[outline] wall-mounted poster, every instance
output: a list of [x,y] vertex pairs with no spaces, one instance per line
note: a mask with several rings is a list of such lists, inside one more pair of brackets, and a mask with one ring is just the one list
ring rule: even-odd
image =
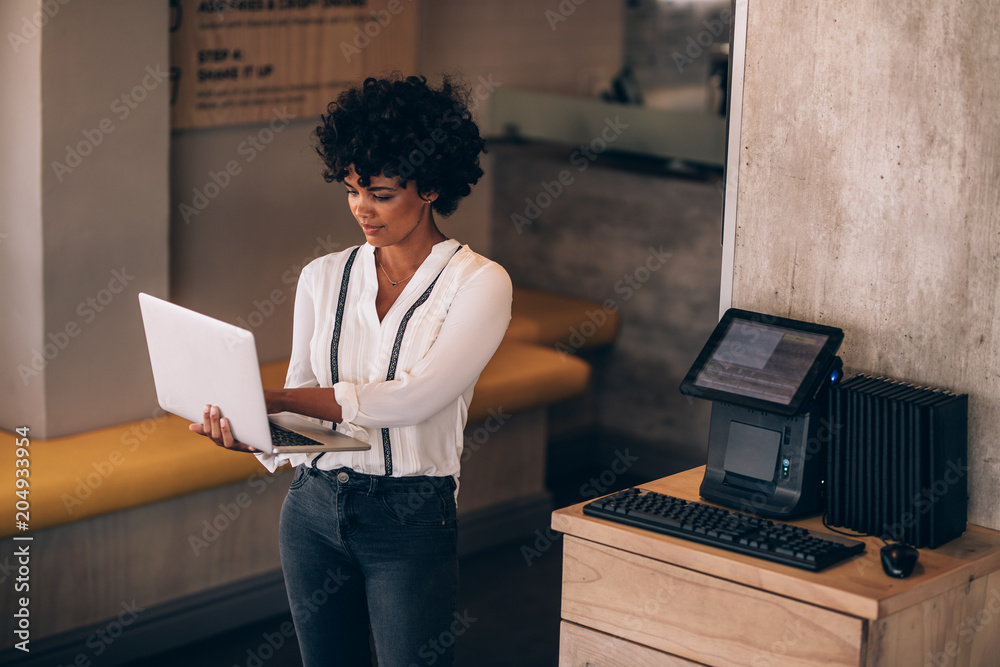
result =
[[279,111],[298,118],[318,116],[341,88],[368,75],[397,70],[408,74],[416,71],[419,0],[170,0],[172,129],[197,128],[269,121]]

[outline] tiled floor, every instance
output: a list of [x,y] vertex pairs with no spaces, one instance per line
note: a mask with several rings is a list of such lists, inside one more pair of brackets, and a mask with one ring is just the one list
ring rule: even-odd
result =
[[[558,540],[546,550],[536,550],[532,538],[522,543],[512,543],[465,558],[460,563],[461,585],[459,611],[470,623],[467,631],[456,639],[456,664],[465,667],[555,666],[558,647],[561,544]],[[290,621],[290,615],[277,617],[141,661],[142,667],[300,667],[301,663],[294,637],[281,641],[281,625]],[[522,546],[527,548],[528,559],[522,552]]]

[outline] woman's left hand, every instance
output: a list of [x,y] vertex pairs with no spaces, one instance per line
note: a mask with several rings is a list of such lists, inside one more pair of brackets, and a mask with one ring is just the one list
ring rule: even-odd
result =
[[206,405],[204,411],[203,423],[193,423],[189,425],[189,430],[200,435],[206,436],[218,446],[235,451],[254,453],[261,451],[234,439],[228,419],[222,417],[218,406]]

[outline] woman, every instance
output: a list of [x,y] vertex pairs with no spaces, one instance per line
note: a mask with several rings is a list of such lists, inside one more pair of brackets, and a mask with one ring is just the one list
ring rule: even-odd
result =
[[[282,510],[279,538],[283,572],[305,665],[370,665],[369,626],[380,665],[452,664],[454,639],[449,630],[458,617],[455,501],[467,410],[477,378],[499,344],[510,318],[511,284],[502,267],[448,238],[436,227],[435,214],[449,216],[483,174],[477,159],[484,145],[461,90],[446,78],[439,89],[430,88],[422,77],[365,80],[364,84],[339,95],[317,128],[317,150],[325,164],[324,179],[345,184],[348,203],[366,239],[363,245],[317,259],[303,269],[296,292],[292,351],[285,389],[265,392],[269,412],[289,411],[333,423],[337,429],[372,444],[370,451],[320,454],[256,455],[270,471],[287,461],[297,468]],[[204,422],[190,427],[228,449],[255,451],[233,439],[228,422],[214,406],[206,406]]]

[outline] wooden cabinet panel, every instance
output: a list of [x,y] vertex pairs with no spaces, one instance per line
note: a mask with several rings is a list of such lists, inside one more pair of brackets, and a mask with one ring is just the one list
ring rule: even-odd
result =
[[908,667],[912,665],[948,665],[952,667],[973,667],[997,664],[1000,650],[1000,574],[995,572],[987,577],[980,578],[872,623],[870,635],[868,664],[879,667]]
[[618,638],[570,623],[561,623],[559,667],[700,667],[700,663],[696,663]]
[[820,665],[860,665],[866,652],[865,622],[860,619],[669,564],[567,535],[564,539],[563,599],[562,615],[564,619],[662,651],[712,665],[741,667],[763,665],[801,666]]

